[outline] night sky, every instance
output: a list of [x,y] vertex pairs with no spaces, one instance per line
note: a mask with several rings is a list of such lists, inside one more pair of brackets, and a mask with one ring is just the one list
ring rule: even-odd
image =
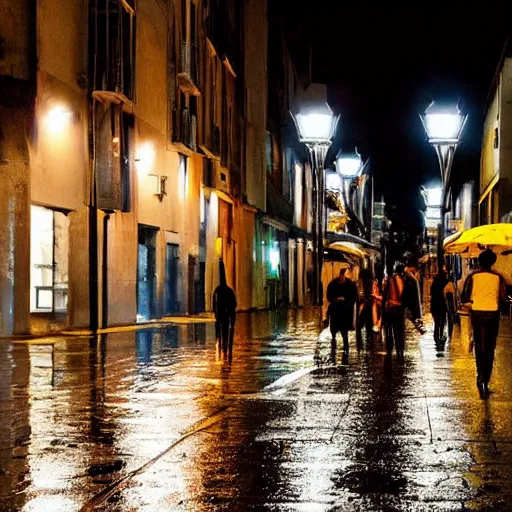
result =
[[356,145],[364,157],[371,157],[378,189],[384,194],[388,203],[411,203],[420,184],[430,185],[441,179],[434,150],[429,146],[418,114],[434,99],[461,101],[470,117],[454,162],[453,173],[456,182],[478,177],[482,131],[486,101],[506,38],[506,4],[495,2],[478,3],[478,7],[469,8],[468,4],[449,2],[439,9],[432,3],[413,3],[409,10],[399,7],[370,7],[368,2],[351,3],[339,1],[330,2],[318,0],[304,5],[301,10],[287,11],[286,24],[299,67],[304,67],[305,41],[311,38],[313,48],[312,67],[314,81],[327,83],[331,89],[330,104],[341,117],[341,125],[335,146],[350,152]]

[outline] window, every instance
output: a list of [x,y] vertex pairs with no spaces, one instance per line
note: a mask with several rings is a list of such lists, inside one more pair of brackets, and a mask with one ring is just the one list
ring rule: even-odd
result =
[[430,207],[430,205],[427,209],[426,213],[426,217],[430,219],[441,219],[441,208],[439,207]]
[[68,263],[69,241],[69,218],[63,213],[39,206],[31,205],[30,272],[30,311],[39,313],[48,312],[66,312],[68,299]]
[[135,13],[133,0],[90,0],[89,39],[90,44],[89,53],[90,57],[89,66],[90,81],[93,90],[104,90],[122,93],[129,99],[134,99],[135,71]]
[[187,196],[188,188],[188,159],[185,155],[179,154],[179,187],[181,198],[186,200]]

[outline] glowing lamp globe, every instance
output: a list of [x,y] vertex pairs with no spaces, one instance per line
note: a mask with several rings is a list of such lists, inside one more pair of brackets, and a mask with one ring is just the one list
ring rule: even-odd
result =
[[352,154],[342,154],[338,156],[336,162],[336,166],[337,170],[341,176],[349,178],[355,177],[359,175],[361,171],[362,167],[362,163],[361,158],[356,152]]
[[296,124],[298,129],[300,141],[307,144],[312,144],[316,143],[323,144],[329,144],[331,141],[333,136],[336,123],[336,118],[332,113],[328,112],[319,113],[312,112],[308,113],[299,113],[295,116]]
[[467,116],[461,113],[456,106],[448,107],[440,107],[433,102],[422,117],[423,124],[427,134],[430,143],[437,144],[455,144],[459,142],[460,138]]

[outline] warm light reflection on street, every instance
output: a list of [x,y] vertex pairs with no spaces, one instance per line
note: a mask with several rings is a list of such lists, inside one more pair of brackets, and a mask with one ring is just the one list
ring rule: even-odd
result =
[[[236,338],[231,355],[215,346],[213,323],[181,325],[103,336],[96,341],[58,338],[45,345],[16,343],[4,355],[2,373],[2,407],[13,412],[0,418],[3,445],[1,485],[2,502],[17,510],[77,510],[119,479],[129,476],[125,485],[94,506],[102,510],[203,510],[253,506],[268,509],[280,503],[295,509],[326,510],[333,506],[379,509],[385,503],[400,510],[421,510],[426,503],[465,503],[477,510],[507,498],[510,475],[510,437],[512,384],[509,371],[511,329],[504,323],[492,385],[495,392],[488,401],[480,400],[476,391],[474,362],[459,334],[443,347],[435,347],[430,330],[422,337],[412,329],[404,360],[386,354],[381,346],[358,351],[354,343],[347,362],[338,353],[336,367],[329,363],[330,345],[327,330],[318,338],[318,311],[307,310],[239,315]],[[483,491],[491,484],[497,490],[491,497]]]

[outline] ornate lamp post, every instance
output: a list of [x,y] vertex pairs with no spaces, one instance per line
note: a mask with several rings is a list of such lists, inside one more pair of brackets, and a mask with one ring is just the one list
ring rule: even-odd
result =
[[[325,87],[318,84],[313,84],[309,87],[307,101],[302,102],[297,113],[291,115],[294,119],[300,139],[308,148],[311,161],[313,189],[312,193],[313,205],[312,233],[313,243],[313,303],[320,306],[323,302],[321,282],[321,273],[323,261],[323,247],[325,227],[324,222],[325,194],[325,174],[324,165],[327,152],[331,144],[339,116],[334,115],[325,100]],[[318,92],[323,93],[323,101],[318,99]]]
[[451,169],[455,152],[460,142],[460,138],[468,116],[460,112],[457,106],[442,106],[433,102],[427,109],[424,114],[420,116],[424,127],[428,137],[428,141],[434,148],[436,152],[440,166],[442,186],[441,207],[441,220],[438,226],[437,255],[439,269],[442,269],[443,259],[443,242],[445,230],[445,218],[450,209],[448,202],[448,196],[450,181]]

